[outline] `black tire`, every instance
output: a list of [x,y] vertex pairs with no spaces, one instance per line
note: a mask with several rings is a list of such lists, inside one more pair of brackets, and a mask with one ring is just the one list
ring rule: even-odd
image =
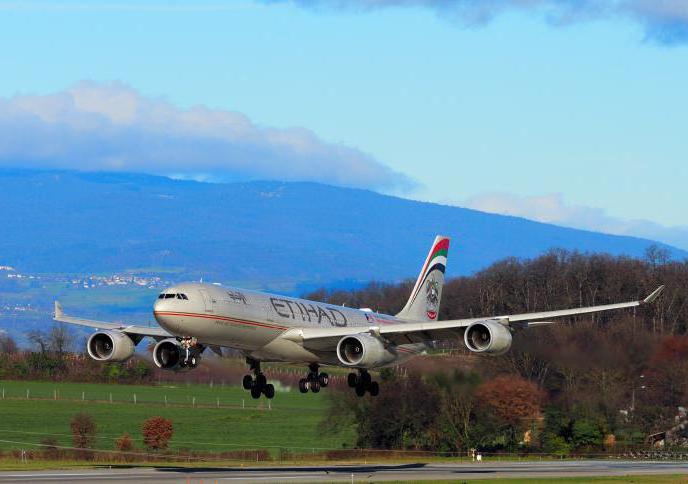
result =
[[361,382],[362,385],[366,388],[370,386],[372,379],[369,373],[367,372],[362,372],[360,376]]
[[253,386],[253,377],[250,375],[244,375],[244,380],[242,383],[243,387],[244,385],[244,390],[250,390]]
[[254,385],[251,389],[251,394],[252,398],[256,399],[260,398],[262,392],[262,388],[256,385]]
[[358,382],[358,375],[355,373],[349,373],[347,377],[347,381],[348,385],[350,388],[354,388],[357,386]]
[[264,387],[263,391],[266,398],[270,399],[274,398],[275,394],[274,384],[268,384]]
[[320,386],[324,388],[328,386],[329,382],[329,375],[326,373],[320,373],[319,378],[319,382]]
[[308,382],[306,379],[303,379],[299,380],[299,391],[302,393],[307,393],[308,391]]
[[369,385],[369,389],[368,389],[371,396],[375,397],[375,396],[379,395],[379,386],[378,382],[374,381]]
[[258,386],[262,388],[263,387],[267,384],[267,380],[264,374],[261,373],[256,376],[256,380],[258,384]]
[[318,381],[314,381],[310,383],[310,390],[314,393],[318,393],[320,390],[320,384]]
[[366,388],[361,385],[357,385],[355,388],[355,392],[358,397],[362,397],[365,395],[366,389]]

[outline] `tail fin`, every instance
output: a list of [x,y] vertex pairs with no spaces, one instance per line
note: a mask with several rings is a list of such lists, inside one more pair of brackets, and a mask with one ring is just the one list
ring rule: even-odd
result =
[[441,298],[450,239],[443,236],[437,236],[428,255],[408,301],[403,309],[397,314],[399,318],[418,321],[437,320],[440,302]]

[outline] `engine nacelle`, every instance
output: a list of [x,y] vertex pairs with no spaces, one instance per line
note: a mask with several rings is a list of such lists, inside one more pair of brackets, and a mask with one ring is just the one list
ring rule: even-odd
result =
[[385,365],[395,360],[397,357],[394,353],[390,352],[380,340],[369,334],[363,333],[342,337],[337,346],[337,356],[341,363],[347,366],[361,368],[373,368]]
[[153,357],[155,365],[160,368],[177,372],[190,370],[196,368],[200,361],[200,352],[192,348],[189,363],[185,362],[186,354],[186,350],[181,346],[180,342],[173,338],[168,338],[157,343],[153,350]]
[[135,352],[135,345],[131,338],[124,333],[117,331],[99,331],[90,336],[87,342],[87,352],[94,360],[102,361],[123,362],[130,358]]
[[495,355],[502,355],[510,349],[512,342],[512,336],[510,330],[502,324],[494,321],[475,322],[467,327],[464,334],[464,340],[467,347],[470,351]]

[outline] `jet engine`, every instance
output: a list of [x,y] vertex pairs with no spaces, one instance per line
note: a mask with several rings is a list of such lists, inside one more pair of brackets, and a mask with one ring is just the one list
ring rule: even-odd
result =
[[130,358],[135,352],[135,346],[134,342],[127,334],[117,331],[99,331],[90,336],[87,342],[87,350],[89,355],[95,360],[102,361],[123,362]]
[[512,336],[510,330],[504,325],[498,322],[492,321],[475,322],[467,327],[464,334],[464,340],[468,349],[474,352],[495,355],[501,355],[508,351],[512,343]]
[[160,368],[177,372],[190,370],[196,368],[200,362],[200,352],[195,348],[191,348],[188,362],[185,361],[186,357],[186,349],[182,347],[179,341],[173,338],[168,338],[157,343],[153,350],[153,357],[155,365]]
[[396,355],[388,350],[380,340],[369,334],[365,333],[342,337],[337,346],[337,356],[341,363],[347,366],[361,368],[373,368],[381,366],[396,360]]

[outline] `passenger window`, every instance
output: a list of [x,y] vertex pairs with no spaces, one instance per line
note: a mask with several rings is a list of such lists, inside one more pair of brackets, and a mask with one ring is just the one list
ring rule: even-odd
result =
[[165,299],[171,298],[175,298],[175,294],[165,294]]
[[164,293],[163,293],[159,295],[158,298],[159,299],[164,299],[165,295]]

